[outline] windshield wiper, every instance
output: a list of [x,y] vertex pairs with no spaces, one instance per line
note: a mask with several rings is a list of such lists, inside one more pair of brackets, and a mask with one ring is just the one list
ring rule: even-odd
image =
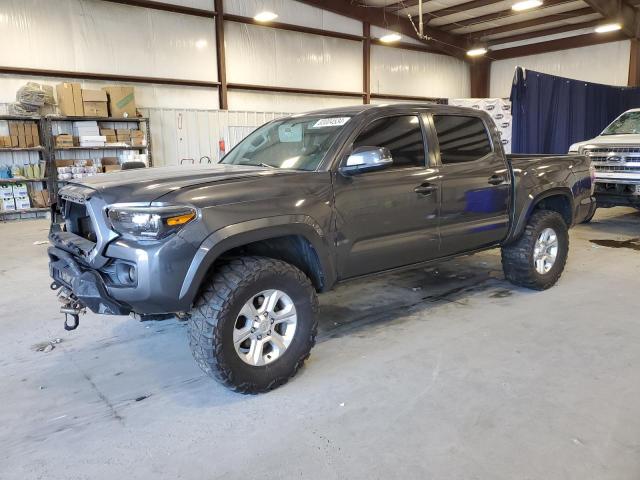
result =
[[273,169],[277,169],[278,167],[264,163],[260,163],[257,165],[264,167],[272,168]]

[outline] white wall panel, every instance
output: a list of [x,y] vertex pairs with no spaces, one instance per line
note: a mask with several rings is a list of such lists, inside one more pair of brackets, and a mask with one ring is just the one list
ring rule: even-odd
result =
[[144,114],[150,118],[154,166],[161,166],[188,165],[192,163],[208,162],[201,157],[209,157],[214,164],[222,157],[219,148],[219,141],[224,140],[227,152],[246,135],[262,124],[288,114],[280,112],[217,111],[178,109],[152,109],[144,109]]
[[19,67],[175,78],[198,80],[216,80],[215,28],[211,19],[122,5],[96,0],[1,0],[0,5],[0,56],[1,64]]
[[225,22],[225,39],[227,66],[227,78],[230,83],[239,83],[332,90],[353,91],[357,92],[362,90],[362,46],[360,42],[331,38],[315,35],[286,31],[231,22]]
[[515,68],[519,66],[544,73],[590,82],[621,86],[627,86],[628,77],[630,41],[620,41],[591,46],[497,61],[493,62],[491,68],[490,97],[509,97]]
[[218,109],[218,97],[217,88],[189,87],[163,85],[127,84],[116,82],[103,82],[62,79],[45,79],[30,77],[22,77],[0,76],[0,103],[10,103],[15,101],[15,95],[18,89],[30,81],[53,86],[64,81],[76,81],[81,84],[83,88],[99,89],[107,85],[125,85],[134,86],[137,107],[178,108],[211,109]]
[[449,98],[454,97],[468,97],[470,93],[470,86],[469,67],[465,62],[448,56],[374,45],[371,51],[371,91],[376,93],[437,97]]
[[249,17],[253,17],[261,11],[270,11],[278,14],[277,21],[292,24],[358,35],[362,35],[362,25],[360,21],[339,15],[292,0],[224,0],[224,9],[226,13]]
[[239,91],[229,91],[228,96],[229,104],[229,108],[233,110],[279,111],[296,112],[302,112],[325,108],[330,108],[362,104],[362,99],[357,97],[335,97],[315,95],[303,95],[261,92]]

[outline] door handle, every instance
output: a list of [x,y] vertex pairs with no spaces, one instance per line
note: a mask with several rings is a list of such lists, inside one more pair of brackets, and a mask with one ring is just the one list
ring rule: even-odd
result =
[[435,185],[427,183],[423,183],[415,188],[414,191],[419,194],[424,195],[429,195],[435,191],[439,188]]
[[504,176],[495,174],[488,179],[488,183],[492,185],[499,185],[506,182],[506,178]]

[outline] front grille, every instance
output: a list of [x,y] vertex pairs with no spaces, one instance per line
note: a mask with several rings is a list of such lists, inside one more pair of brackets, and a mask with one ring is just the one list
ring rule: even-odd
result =
[[637,147],[610,146],[612,147],[587,147],[585,150],[586,154],[591,154],[606,153],[604,154],[613,153],[636,153],[640,154],[640,146]]
[[629,166],[607,165],[602,165],[594,164],[596,172],[619,172],[636,173],[640,173],[640,166]]
[[61,200],[61,210],[64,216],[66,231],[77,235],[94,243],[97,241],[97,236],[93,227],[92,221],[85,204],[83,203],[77,203],[68,199],[64,200]]
[[623,178],[630,174],[634,175],[640,175],[640,146],[619,146],[613,145],[611,146],[588,146],[582,149],[580,152],[589,157],[596,171],[596,175],[601,174],[621,174]]

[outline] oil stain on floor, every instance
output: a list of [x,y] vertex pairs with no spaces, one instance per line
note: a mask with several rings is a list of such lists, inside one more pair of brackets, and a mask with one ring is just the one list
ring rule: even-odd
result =
[[640,251],[640,238],[632,238],[624,241],[620,240],[611,240],[607,239],[601,240],[590,240],[591,243],[601,246],[613,248],[628,248],[634,250]]

